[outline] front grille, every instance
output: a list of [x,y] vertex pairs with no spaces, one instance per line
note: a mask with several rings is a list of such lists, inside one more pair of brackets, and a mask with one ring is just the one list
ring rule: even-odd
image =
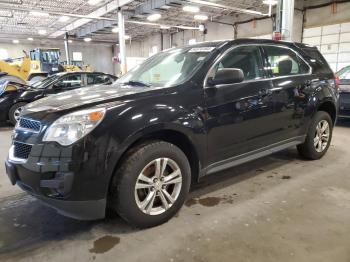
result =
[[28,159],[30,153],[32,148],[32,145],[22,143],[18,142],[14,142],[13,144],[14,148],[14,156],[17,158],[24,159]]
[[25,129],[30,130],[35,132],[39,132],[41,128],[41,123],[38,121],[28,119],[24,118],[21,118],[19,121],[18,127],[22,129]]

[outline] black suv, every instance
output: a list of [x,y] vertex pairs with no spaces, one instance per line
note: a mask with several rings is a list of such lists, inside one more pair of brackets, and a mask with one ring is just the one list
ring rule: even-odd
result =
[[48,77],[35,83],[30,86],[10,81],[0,81],[0,122],[9,121],[13,124],[16,124],[22,109],[26,104],[48,96],[83,87],[95,85],[108,85],[117,80],[117,77],[108,74],[97,72],[66,72],[64,73],[59,73]]
[[336,74],[339,84],[339,118],[350,118],[350,66],[348,66],[343,68],[338,72]]
[[330,144],[338,109],[337,102],[338,93],[334,75],[325,60],[316,49],[302,44],[264,40],[241,39],[231,41],[211,42],[167,50],[155,55],[120,78],[114,85],[96,88],[92,87],[68,92],[40,100],[26,106],[14,132],[13,141],[6,164],[7,174],[12,182],[65,215],[79,219],[103,219],[108,208],[117,212],[122,218],[139,227],[149,227],[163,223],[176,214],[186,199],[191,183],[205,176],[296,145],[303,158],[318,159],[325,154]]

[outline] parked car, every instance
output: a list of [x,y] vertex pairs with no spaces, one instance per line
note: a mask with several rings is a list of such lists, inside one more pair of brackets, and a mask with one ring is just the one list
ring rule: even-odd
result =
[[339,86],[339,109],[340,107],[339,116],[341,118],[350,118],[350,66],[347,66],[342,69],[336,73],[337,78],[338,76]]
[[23,107],[24,106],[29,103],[50,95],[60,93],[74,89],[88,86],[106,84],[112,84],[117,78],[112,75],[102,73],[78,72],[68,72],[64,73],[58,73],[35,83],[30,86],[14,82],[5,81],[0,83],[0,122],[9,120],[12,124],[16,124]]
[[13,141],[6,164],[7,174],[12,182],[65,215],[79,219],[99,219],[105,217],[107,207],[115,211],[128,222],[142,228],[155,226],[165,222],[177,213],[187,198],[191,182],[196,182],[205,176],[296,145],[303,158],[319,159],[327,152],[332,136],[332,130],[337,117],[337,105],[338,93],[334,75],[325,60],[316,48],[301,44],[266,40],[241,39],[231,41],[211,42],[163,51],[153,56],[123,76],[113,85],[99,88],[93,87],[68,92],[63,96],[56,95],[37,101],[26,106],[13,135]]

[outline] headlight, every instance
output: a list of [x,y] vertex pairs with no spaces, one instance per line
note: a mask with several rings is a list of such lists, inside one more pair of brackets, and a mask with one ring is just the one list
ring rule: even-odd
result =
[[103,107],[103,109],[91,109],[74,112],[61,117],[52,124],[47,130],[44,136],[43,141],[54,141],[64,146],[70,145],[82,138],[92,131],[101,122],[104,117],[106,111]]

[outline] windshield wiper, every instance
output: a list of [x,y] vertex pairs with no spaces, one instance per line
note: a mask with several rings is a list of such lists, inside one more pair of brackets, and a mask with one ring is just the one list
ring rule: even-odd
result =
[[123,82],[122,84],[124,85],[139,86],[150,87],[151,85],[147,83],[140,81],[135,81],[131,80],[127,82]]

